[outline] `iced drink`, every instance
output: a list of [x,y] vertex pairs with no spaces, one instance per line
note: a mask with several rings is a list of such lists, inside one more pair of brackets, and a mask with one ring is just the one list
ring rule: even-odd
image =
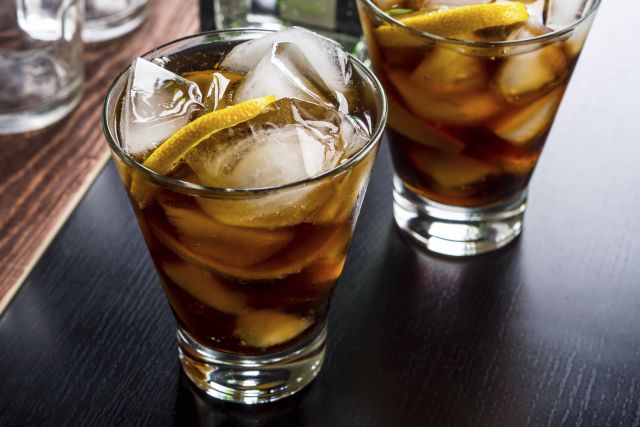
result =
[[[279,33],[249,32],[214,33],[200,43],[177,51],[134,61],[112,116],[118,143],[113,154],[178,325],[181,356],[186,373],[198,385],[216,397],[248,403],[274,400],[296,391],[316,375],[322,362],[327,312],[333,287],[342,272],[352,232],[377,148],[385,113],[384,97],[364,67],[354,62],[336,43],[296,27]],[[254,368],[238,367],[251,362]],[[216,35],[230,35],[216,40]]]
[[[396,173],[396,218],[400,226],[430,249],[452,255],[464,255],[492,250],[509,242],[520,232],[527,186],[538,160],[588,32],[598,2],[579,0],[484,1],[476,0],[446,0],[428,1],[406,0],[360,1],[360,13],[367,41],[369,57],[388,94],[390,107],[388,132]],[[471,229],[447,227],[473,223]],[[431,217],[427,222],[413,219]]]

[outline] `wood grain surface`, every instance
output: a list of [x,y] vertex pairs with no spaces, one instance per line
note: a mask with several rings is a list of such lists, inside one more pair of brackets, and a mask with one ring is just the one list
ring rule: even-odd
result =
[[102,133],[101,122],[102,103],[108,86],[116,75],[136,56],[173,39],[196,32],[198,28],[198,12],[197,1],[150,0],[149,17],[138,30],[113,41],[85,46],[85,73],[84,96],[79,106],[67,118],[48,128],[27,134],[0,137],[0,313],[6,307],[23,280],[80,199],[108,158],[108,149]]

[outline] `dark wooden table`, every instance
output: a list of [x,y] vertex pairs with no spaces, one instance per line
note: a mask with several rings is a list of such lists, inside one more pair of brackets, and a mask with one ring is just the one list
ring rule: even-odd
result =
[[532,183],[524,234],[516,243],[494,254],[461,260],[426,255],[404,243],[393,226],[391,210],[391,169],[386,146],[378,159],[344,273],[335,294],[329,323],[328,360],[316,381],[299,395],[274,404],[248,408],[214,401],[191,387],[180,372],[172,319],[123,190],[111,163],[100,175],[0,319],[0,426],[122,425],[381,426],[401,425],[468,426],[640,426],[640,405],[640,120],[636,24],[640,5],[620,0],[607,0],[603,6]]

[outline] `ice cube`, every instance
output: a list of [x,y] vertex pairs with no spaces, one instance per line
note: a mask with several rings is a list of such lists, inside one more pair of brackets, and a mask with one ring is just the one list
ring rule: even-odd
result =
[[183,78],[153,63],[138,57],[133,63],[131,67],[122,111],[120,128],[123,139],[123,146],[126,151],[135,156],[142,155],[156,147],[179,129],[188,123],[196,112],[203,110],[202,95],[197,84]]
[[[541,15],[537,16],[530,16],[529,19],[523,24],[509,33],[506,39],[507,41],[524,40],[542,36],[552,32],[549,28],[545,27],[542,23],[543,19]],[[534,13],[542,13],[541,9],[540,11]],[[527,50],[533,50],[532,48]]]
[[[198,176],[200,182],[210,186],[241,189],[273,187],[299,181],[319,175],[333,168],[368,141],[367,133],[358,127],[356,123],[337,111],[312,103],[286,98],[277,101],[262,114],[217,136],[214,140],[204,141],[188,154],[185,159]],[[323,183],[285,190],[267,197],[250,201],[232,201],[198,200],[203,209],[215,219],[226,224],[250,226],[278,226],[298,224],[308,219],[331,194],[331,187]]]
[[331,90],[342,94],[348,90],[352,75],[352,70],[347,53],[341,47],[338,43],[299,27],[292,28],[271,34],[239,45],[229,52],[221,64],[224,69],[245,73],[254,68],[272,48],[273,44],[277,42],[288,42],[297,44],[311,67],[321,78],[327,87]]
[[419,143],[447,153],[460,153],[464,148],[464,143],[434,127],[428,125],[424,122],[417,118],[397,102],[393,97],[388,96],[389,110],[388,123],[390,128],[399,133]]
[[202,103],[203,103],[207,111],[213,111],[227,107],[232,103],[232,94],[229,89],[238,82],[243,79],[242,75],[236,74],[229,72],[224,73],[210,71],[194,71],[183,74],[184,78],[197,84],[201,92],[204,96]]
[[294,238],[295,233],[289,229],[273,230],[265,230],[240,227],[232,227],[217,222],[202,212],[196,209],[179,207],[169,202],[163,201],[161,205],[169,222],[174,226],[178,236],[178,240],[199,254],[216,260],[226,265],[234,267],[248,267],[266,260],[283,248]]
[[210,185],[233,188],[253,188],[277,186],[305,179],[320,174],[324,169],[324,163],[326,159],[332,167],[331,157],[324,154],[332,152],[332,147],[326,145],[307,129],[300,125],[288,125],[278,128],[261,130],[229,147],[223,152],[216,156],[214,161],[205,165],[209,173],[206,174]]
[[505,60],[497,75],[497,84],[500,92],[507,101],[517,103],[522,96],[538,91],[548,90],[561,83],[568,72],[566,56],[558,45],[550,45],[540,49],[514,56]]
[[[346,243],[343,239],[350,234],[343,228],[334,228],[328,234],[326,228],[319,227],[314,230],[308,230],[311,234],[299,239],[295,239],[289,243],[286,255],[278,256],[251,266],[241,267],[228,264],[226,260],[221,260],[211,256],[206,247],[199,247],[197,242],[191,238],[181,242],[169,228],[160,222],[154,221],[149,223],[149,232],[178,257],[187,263],[204,271],[215,271],[227,276],[234,277],[241,280],[267,280],[285,277],[291,274],[300,272],[310,264],[324,258],[330,259],[343,253]],[[181,276],[175,275],[171,278],[179,285],[184,285],[185,290],[199,292],[191,286],[201,287],[205,285]],[[271,231],[293,233],[293,230],[258,230],[262,231]],[[252,239],[245,241],[246,245],[258,244]],[[254,232],[256,228],[248,228],[246,232]]]
[[564,91],[564,87],[559,87],[543,97],[535,101],[523,108],[505,116],[500,118],[494,125],[493,130],[497,135],[515,145],[524,145],[532,141],[549,129],[561,100]]
[[585,12],[589,10],[594,0],[550,0],[545,2],[544,21],[545,26],[553,30],[559,30],[571,25],[581,18]]
[[359,214],[359,210],[361,206],[361,199],[364,195],[364,189],[368,181],[374,158],[369,156],[331,181],[331,197],[318,211],[314,213],[312,220],[313,224],[345,224],[350,217],[355,221]]
[[360,119],[349,116],[340,116],[344,118],[340,122],[339,131],[341,140],[343,144],[345,154],[341,160],[344,160],[353,156],[369,141],[369,134],[364,131],[364,125]]
[[453,93],[437,93],[418,86],[411,81],[411,74],[403,71],[389,71],[388,78],[400,95],[402,99],[413,113],[421,119],[440,122],[452,125],[466,125],[478,123],[490,118],[500,112],[502,105],[499,99],[488,92],[482,91],[461,94]]
[[525,175],[531,173],[535,167],[540,155],[538,151],[533,153],[528,153],[518,156],[503,156],[499,163],[504,172],[514,175]]
[[248,312],[246,298],[239,292],[233,292],[226,288],[220,279],[192,265],[181,262],[166,262],[161,267],[162,271],[178,286],[190,294],[203,304],[228,314],[240,314]]
[[480,89],[484,87],[488,79],[488,73],[480,58],[468,56],[445,48],[435,48],[434,51],[425,57],[411,75],[412,80],[430,90],[449,92],[466,92]]
[[346,116],[334,110],[308,102],[287,98],[275,102],[262,114],[238,126],[214,141],[205,141],[187,155],[186,160],[206,185],[231,188],[260,188],[283,185],[316,176],[333,168],[346,157],[347,153],[355,150],[368,140],[366,132]]
[[[207,94],[209,89],[212,84],[212,81],[214,77],[214,72],[209,70],[207,71],[193,71],[187,72],[182,74],[182,77],[194,83],[196,83],[202,95],[203,94]],[[164,68],[165,65],[162,63],[152,62],[159,66]]]
[[416,153],[411,159],[415,166],[427,174],[438,184],[444,188],[449,189],[459,189],[479,183],[489,176],[499,172],[494,166],[479,160],[465,156],[431,151],[427,153]]
[[328,88],[321,77],[315,71],[302,50],[296,43],[286,42],[276,42],[251,71],[246,76],[236,91],[234,98],[235,102],[240,102],[269,95],[276,95],[277,99],[288,98],[294,98],[314,102],[322,105],[338,107],[341,103],[335,92]]
[[292,339],[299,335],[313,323],[313,318],[300,317],[285,313],[273,310],[264,309],[262,310],[254,310],[244,315],[238,317],[236,325],[235,333],[242,341],[245,345],[264,348],[283,343]]
[[[583,23],[583,24],[574,29],[570,37],[566,40],[564,44],[565,52],[567,54],[568,58],[572,59],[579,55],[586,41],[590,28],[590,23]],[[593,15],[588,19],[592,21],[594,17]]]
[[213,76],[211,83],[205,95],[204,104],[210,112],[224,107],[224,99],[227,93],[231,80],[226,77],[223,74],[215,72]]

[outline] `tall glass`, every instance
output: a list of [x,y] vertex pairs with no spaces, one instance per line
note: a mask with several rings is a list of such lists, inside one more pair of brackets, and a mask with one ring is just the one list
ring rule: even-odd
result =
[[540,35],[530,33],[518,40],[500,41],[461,40],[437,36],[408,27],[382,11],[370,0],[357,0],[370,60],[389,97],[389,125],[387,131],[395,168],[394,189],[394,217],[400,229],[419,244],[434,252],[454,256],[466,256],[495,250],[514,240],[521,232],[526,205],[527,188],[599,5],[599,0],[590,1],[582,16],[570,25],[553,32]]
[[[214,397],[244,403],[257,403],[276,400],[294,393],[306,385],[318,374],[324,358],[327,314],[333,288],[342,271],[348,247],[386,119],[386,99],[380,84],[365,66],[351,57],[354,72],[357,76],[359,105],[371,113],[372,136],[360,150],[339,166],[317,177],[276,187],[251,190],[240,190],[206,187],[156,174],[138,163],[122,149],[122,136],[116,127],[129,72],[125,71],[116,78],[106,96],[103,123],[107,140],[178,325],[179,354],[184,371],[196,385]],[[177,73],[212,69],[235,44],[269,33],[261,30],[227,30],[188,37],[163,46],[145,55],[145,59],[161,58],[167,69]],[[140,191],[131,191],[133,182],[146,189],[144,200],[140,199]]]
[[79,0],[58,0],[44,1],[11,0],[3,2],[0,8],[0,134],[9,134],[25,132],[45,127],[65,117],[80,102],[84,72],[81,35],[84,2]]

